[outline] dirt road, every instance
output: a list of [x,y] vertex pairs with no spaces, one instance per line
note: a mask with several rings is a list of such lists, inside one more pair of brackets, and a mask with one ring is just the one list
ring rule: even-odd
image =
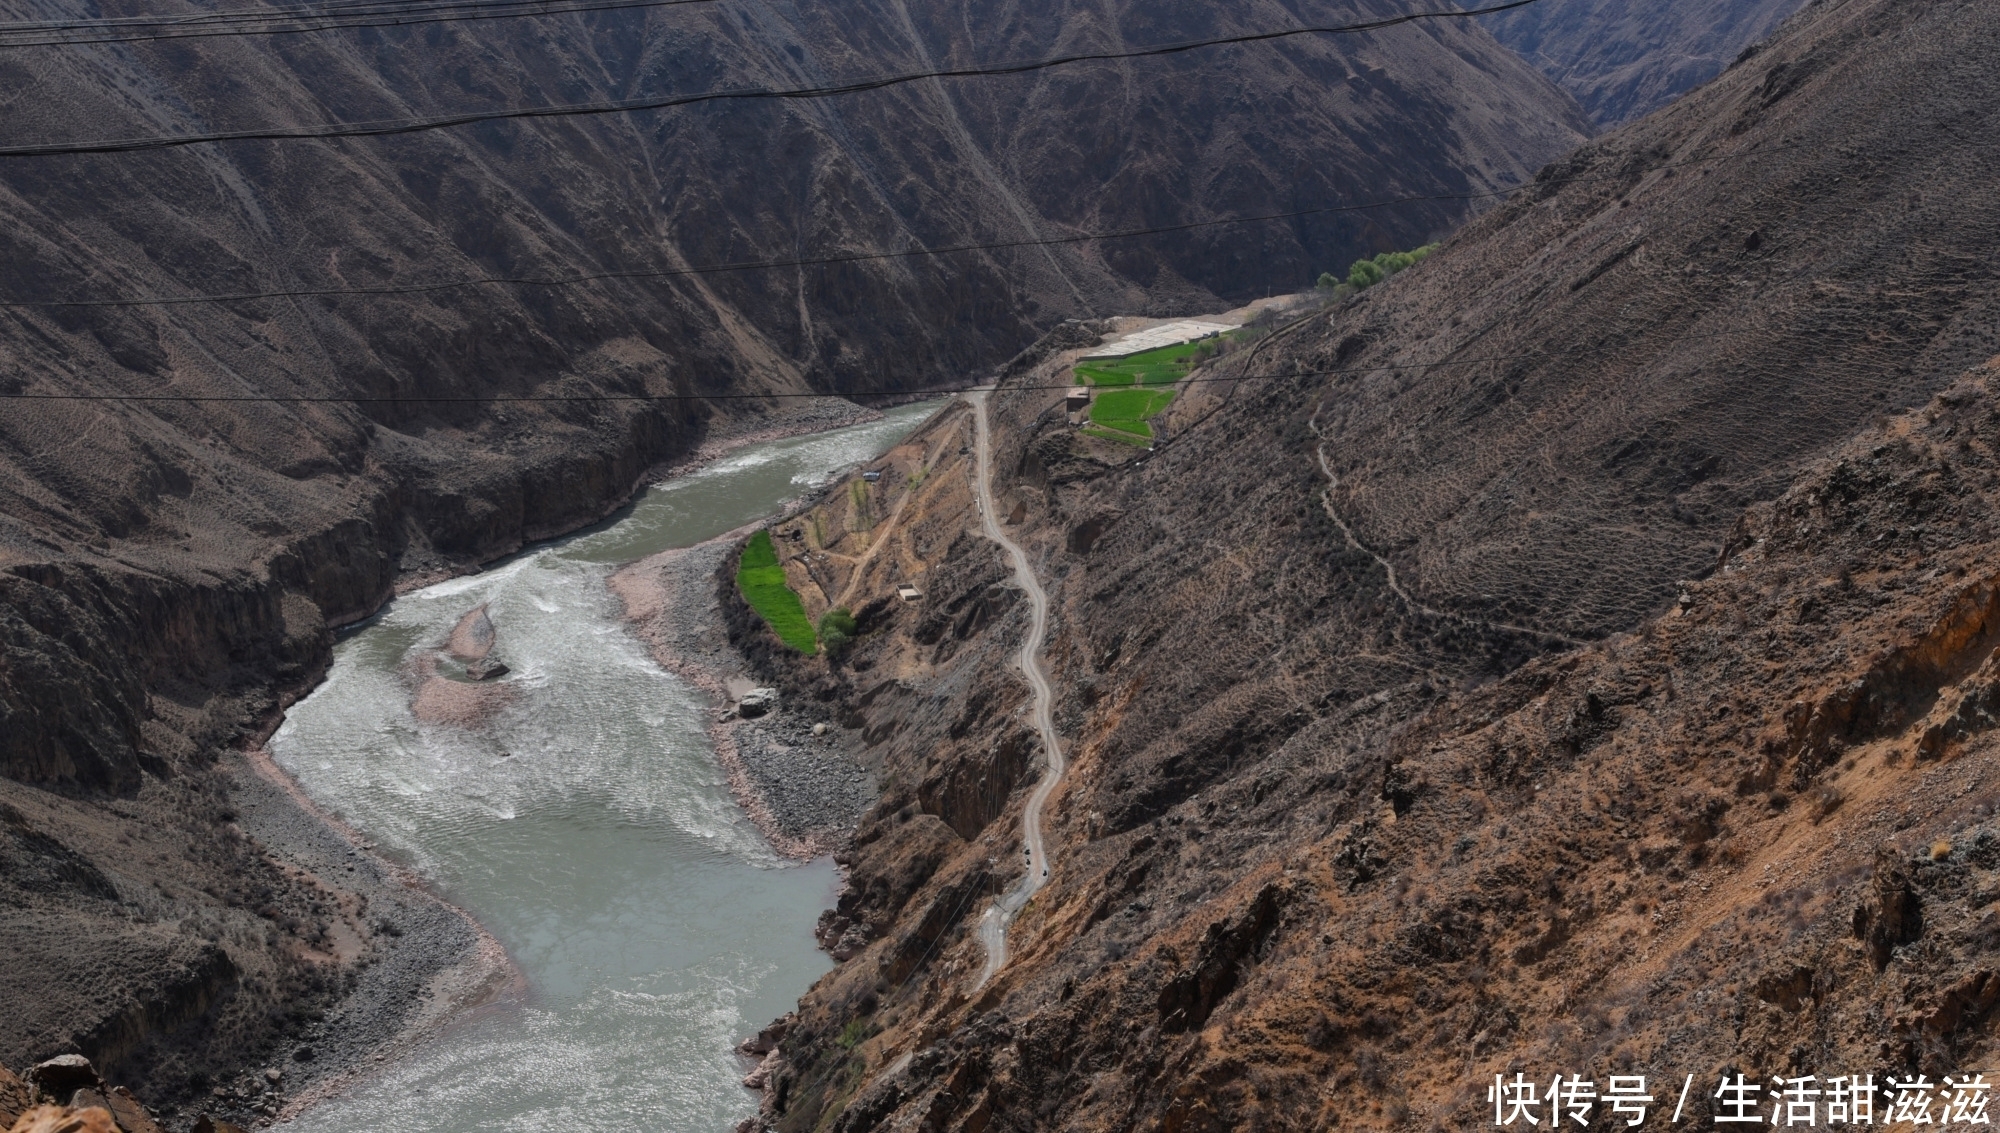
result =
[[1041,829],[1042,812],[1065,772],[1066,763],[1053,720],[1053,692],[1040,658],[1048,621],[1048,598],[1022,548],[1003,534],[991,491],[990,429],[984,392],[965,395],[974,408],[976,424],[976,496],[986,536],[1006,550],[1013,564],[1016,580],[1030,598],[1031,624],[1017,659],[1033,693],[1033,718],[1046,758],[1046,770],[1028,801],[1022,821],[1027,872],[1020,882],[997,900],[982,918],[978,933],[987,953],[974,989],[984,986],[1007,961],[1006,931],[1013,918],[1045,884],[1051,867]]

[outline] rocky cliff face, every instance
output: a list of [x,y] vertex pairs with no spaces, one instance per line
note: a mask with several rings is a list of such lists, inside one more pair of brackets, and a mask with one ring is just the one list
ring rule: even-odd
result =
[[1801,4],[1801,0],[1716,0],[1660,6],[1633,5],[1616,0],[1543,0],[1535,5],[1483,18],[1494,37],[1522,54],[1578,99],[1596,123],[1613,126],[1640,118],[1717,76],[1743,52],[1761,43]]
[[1013,929],[1011,965],[975,991],[984,896],[1017,876],[1024,767],[1005,811],[989,819],[975,792],[928,786],[999,772],[1026,690],[1003,661],[1025,627],[1019,604],[967,616],[1004,575],[939,469],[917,490],[937,534],[878,556],[945,577],[937,621],[965,635],[920,638],[911,612],[861,642],[843,670],[795,674],[801,690],[839,700],[884,760],[885,799],[861,824],[840,909],[852,955],[809,994],[783,1043],[764,1119],[775,1128],[1375,1128],[1479,1123],[1492,1072],[1576,1072],[1939,1073],[1980,1059],[1993,997],[1981,922],[1995,837],[1984,717],[1995,457],[1993,264],[2000,246],[1991,136],[1965,128],[2000,98],[1983,60],[2000,38],[2000,13],[1971,4],[1859,1],[1807,9],[1766,49],[1662,113],[1592,144],[1410,272],[1227,355],[1181,395],[1149,460],[1078,437],[1046,391],[995,394],[1000,491],[1059,606],[1050,653],[1073,768],[1044,818],[1058,867]]

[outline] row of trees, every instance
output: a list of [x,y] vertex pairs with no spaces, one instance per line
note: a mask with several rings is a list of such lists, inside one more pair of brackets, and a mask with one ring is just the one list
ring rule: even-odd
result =
[[1344,281],[1329,272],[1319,278],[1318,285],[1322,290],[1344,290],[1349,294],[1365,289],[1413,265],[1433,253],[1440,245],[1433,243],[1410,251],[1386,252],[1369,259],[1354,261]]

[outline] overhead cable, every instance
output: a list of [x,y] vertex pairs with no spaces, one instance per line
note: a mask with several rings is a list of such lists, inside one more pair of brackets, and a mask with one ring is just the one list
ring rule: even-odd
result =
[[194,38],[286,35],[345,29],[386,28],[510,18],[539,18],[566,14],[720,3],[724,0],[448,0],[438,3],[400,4],[372,0],[362,3],[150,17],[132,17],[95,21],[29,21],[0,24],[0,48],[113,44]]
[[[72,401],[118,403],[205,403],[346,404],[358,405],[652,403],[711,401],[752,401],[838,397],[842,395],[820,391],[777,391],[756,393],[445,395],[399,394],[384,396],[354,395],[234,395],[160,394],[0,393],[0,401]],[[1185,377],[1174,383],[1161,383],[1161,387],[1267,380],[1282,378],[1326,377],[1479,365],[1551,357],[1554,351],[1538,350],[1512,354],[1431,362],[1323,369],[1299,369],[1248,374]],[[883,390],[853,391],[854,396],[877,398],[909,397],[918,399],[1004,391],[1051,391],[1077,388],[1075,381],[1050,384],[981,383]],[[1684,340],[1722,338],[1723,334],[1681,335]],[[1103,389],[1147,388],[1116,386]]]
[[81,142],[48,143],[0,147],[0,159],[137,152],[219,142],[327,139],[396,136],[503,120],[562,118],[632,113],[719,102],[817,100],[884,89],[928,80],[1011,76],[1078,64],[1166,56],[1214,47],[1272,41],[1308,35],[1358,34],[1425,20],[1476,17],[1525,7],[1541,0],[1510,0],[1504,3],[1468,10],[1453,9],[1410,13],[1349,24],[1301,27],[1212,38],[1134,49],[1080,52],[1024,62],[923,70],[829,85],[791,88],[752,87],[663,97],[483,111],[400,119],[328,123],[296,127],[268,127]]

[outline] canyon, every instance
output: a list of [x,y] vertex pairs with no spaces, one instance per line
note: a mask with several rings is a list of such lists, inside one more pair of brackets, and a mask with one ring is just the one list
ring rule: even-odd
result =
[[1484,24],[1499,40],[1535,64],[1577,99],[1594,121],[1610,127],[1641,118],[1712,79],[1746,52],[1754,52],[1801,4],[1801,0],[1708,0],[1664,6],[1634,6],[1614,0],[1555,0],[1484,17]]
[[[968,84],[939,81],[843,100],[329,143],[255,143],[119,158],[0,160],[8,327],[0,333],[0,945],[18,962],[0,977],[0,1064],[75,1047],[146,1098],[184,1106],[312,1030],[353,991],[340,933],[355,893],[297,848],[258,840],[244,755],[327,669],[334,635],[395,595],[604,517],[662,469],[739,437],[837,426],[873,404],[991,373],[987,476],[973,406],[955,402],[880,460],[871,492],[837,484],[773,525],[809,614],[853,606],[853,648],[810,658],[783,649],[718,566],[712,592],[732,646],[780,702],[830,720],[881,788],[836,856],[847,884],[817,933],[838,964],[758,1041],[766,1129],[1353,1129],[1474,1125],[1495,1073],[1953,1072],[1983,1055],[1997,988],[1988,914],[2000,881],[1990,729],[2000,213],[1991,190],[2000,12],[1963,0],[1741,5],[1734,20],[1632,23],[1613,5],[1556,0],[1478,25],[1442,23]],[[105,136],[774,83],[1222,34],[1290,21],[1287,7],[1063,6],[1041,13],[965,0],[812,13],[710,9],[559,17],[519,32],[453,29],[5,58],[0,83],[76,96],[20,104],[19,138]],[[1087,437],[1061,411],[1070,365],[1138,315],[1217,313],[1359,257],[1444,237],[1440,251],[1378,286],[1240,311],[1251,327],[1182,385],[1149,450]],[[1166,226],[1401,195],[1452,199],[1169,235],[747,273],[134,307],[23,306],[52,297],[305,289],[688,266]],[[978,509],[981,492],[1049,597],[1045,664],[1068,770],[1038,811],[1050,876],[1008,923],[1006,962],[989,971],[980,921],[1023,877],[1022,830],[1045,757],[1019,656],[1034,613]],[[476,952],[481,930],[446,905],[413,897],[411,923]],[[297,402],[56,400],[170,393]],[[1628,52],[1662,39],[1695,63]],[[1527,181],[1489,210],[1468,199]]]
[[[1146,67],[1101,63],[978,83],[932,81],[836,100],[720,104],[678,112],[485,125],[364,141],[211,143],[141,153],[1,158],[0,497],[0,943],[16,961],[1,978],[0,1064],[73,1048],[158,1103],[191,1101],[310,1026],[346,993],[351,976],[328,943],[354,899],[342,884],[244,830],[240,757],[327,668],[333,631],[370,615],[400,589],[446,577],[599,519],[660,470],[726,439],[853,421],[853,405],[811,393],[899,401],[1005,358],[1066,316],[1167,309],[1301,284],[1352,256],[1421,242],[1575,144],[1589,128],[1572,100],[1475,26],[1462,22],[1182,54]],[[9,50],[0,64],[11,145],[374,119],[748,86],[787,87],[974,62],[1226,35],[1290,21],[1280,4],[1064,6],[1029,15],[1004,4],[897,2],[838,12],[652,8],[282,36],[238,36]],[[1347,204],[1359,196],[1451,198],[1103,243],[1070,237]],[[878,252],[894,258],[721,273],[689,269]],[[899,253],[968,243],[1004,247],[929,257]],[[1364,20],[1393,6],[1360,0],[1346,14]]]

